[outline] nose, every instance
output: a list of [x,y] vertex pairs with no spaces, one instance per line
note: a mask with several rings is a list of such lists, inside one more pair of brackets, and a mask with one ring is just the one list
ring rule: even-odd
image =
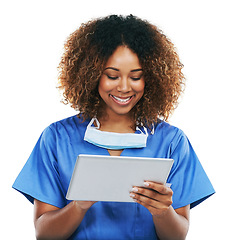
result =
[[126,77],[119,79],[118,85],[117,87],[117,91],[122,92],[129,92],[131,89],[131,85],[130,80]]

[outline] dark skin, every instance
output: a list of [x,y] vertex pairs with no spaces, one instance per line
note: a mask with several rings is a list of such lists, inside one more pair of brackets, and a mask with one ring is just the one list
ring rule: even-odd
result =
[[[159,183],[149,181],[145,181],[144,186],[134,186],[130,195],[135,201],[148,209],[152,215],[157,235],[162,240],[178,240],[185,239],[188,231],[190,211],[190,205],[185,206],[174,210],[171,205],[172,203],[172,197],[173,193],[171,189]],[[95,202],[91,201],[73,201],[62,209],[56,207],[42,202],[35,199],[34,202],[34,221],[37,239],[47,239],[52,240],[56,239],[60,240],[69,238],[81,223],[87,211]],[[122,150],[108,150],[110,155],[120,156]]]
[[[162,240],[178,240],[185,239],[188,231],[190,211],[190,205],[185,206],[174,210],[171,205],[172,203],[172,197],[173,193],[171,189],[159,183],[149,181],[145,181],[144,186],[134,186],[130,195],[135,201],[148,209],[152,215],[157,235]],[[34,221],[37,239],[47,239],[52,240],[56,239],[60,240],[69,238],[81,223],[87,211],[95,202],[91,201],[73,201],[62,209],[56,207],[42,202],[35,199],[34,202]],[[123,150],[108,150],[111,155],[119,156]]]
[[190,205],[185,206],[174,210],[171,205],[172,203],[172,198],[173,192],[170,188],[163,185],[164,184],[148,181],[144,182],[144,187],[133,187],[132,191],[130,195],[136,202],[142,205],[148,209],[152,215],[155,226],[156,231],[159,239],[172,239],[170,240],[176,239],[180,240],[181,239],[185,239],[189,227]]
[[61,209],[51,205],[42,202],[35,199],[34,202],[34,222],[36,233],[36,238],[39,240],[51,239],[52,240],[56,239],[59,240],[63,239],[64,240],[70,237],[81,223],[87,211],[95,202],[85,202],[73,201],[63,208]]
[[[134,133],[133,127],[135,124],[132,117],[131,110],[143,95],[145,84],[140,63],[136,54],[126,47],[119,47],[108,60],[106,64],[104,73],[101,78],[99,84],[99,93],[105,104],[104,109],[107,117],[103,117],[99,119],[100,125],[100,130],[105,131],[121,133]],[[130,196],[138,203],[148,209],[152,216],[158,238],[162,240],[178,240],[185,239],[188,231],[189,223],[190,206],[188,205],[174,210],[171,205],[173,193],[171,189],[159,183],[146,181],[144,186],[134,186]],[[37,239],[43,239],[56,240],[66,239],[70,237],[81,223],[87,211],[96,202],[90,201],[73,201],[61,209],[56,207],[39,201],[34,199],[34,221]],[[110,155],[120,155],[123,150],[108,150]]]
[[[150,185],[147,187],[138,187],[138,192],[131,192],[135,195],[134,200],[145,207],[151,212],[157,235],[162,240],[166,239],[172,240],[176,239],[178,240],[185,239],[188,230],[189,222],[189,212],[190,206],[188,205],[174,210],[171,205],[172,191],[171,189],[164,186],[164,185],[152,182],[146,182]],[[69,238],[81,223],[87,211],[95,202],[74,201],[61,209],[56,207],[39,201],[35,199],[34,204],[34,222],[36,230],[36,235],[37,239],[47,239],[52,240],[56,239],[60,240]]]

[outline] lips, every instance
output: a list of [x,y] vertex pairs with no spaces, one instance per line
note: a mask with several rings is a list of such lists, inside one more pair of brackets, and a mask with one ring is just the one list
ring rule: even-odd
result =
[[124,104],[128,104],[131,100],[133,96],[126,97],[122,98],[124,97],[118,97],[110,94],[110,96],[114,101],[115,102],[119,104],[123,104],[124,106]]

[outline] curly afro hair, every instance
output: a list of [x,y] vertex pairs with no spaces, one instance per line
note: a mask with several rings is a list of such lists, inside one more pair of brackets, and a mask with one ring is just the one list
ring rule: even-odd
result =
[[138,18],[132,15],[124,16],[111,15],[106,17],[93,20],[81,25],[77,30],[70,35],[65,44],[65,51],[59,65],[59,89],[63,91],[64,103],[70,103],[71,107],[79,111],[84,119],[101,116],[102,112],[102,100],[98,92],[98,84],[108,58],[111,56],[118,46],[126,46],[137,54],[140,63],[142,67],[145,81],[145,88],[144,95],[132,110],[136,124],[140,123],[150,127],[159,118],[166,120],[177,106],[179,97],[184,88],[185,80],[182,70],[183,66],[176,51],[172,42],[164,35],[160,29],[146,21]]

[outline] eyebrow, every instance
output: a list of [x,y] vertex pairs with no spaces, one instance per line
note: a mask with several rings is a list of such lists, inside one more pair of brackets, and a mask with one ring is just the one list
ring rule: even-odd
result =
[[[119,69],[112,67],[108,67],[103,70],[111,69],[119,72]],[[134,72],[143,71],[140,67],[139,69],[134,69],[129,72]]]

